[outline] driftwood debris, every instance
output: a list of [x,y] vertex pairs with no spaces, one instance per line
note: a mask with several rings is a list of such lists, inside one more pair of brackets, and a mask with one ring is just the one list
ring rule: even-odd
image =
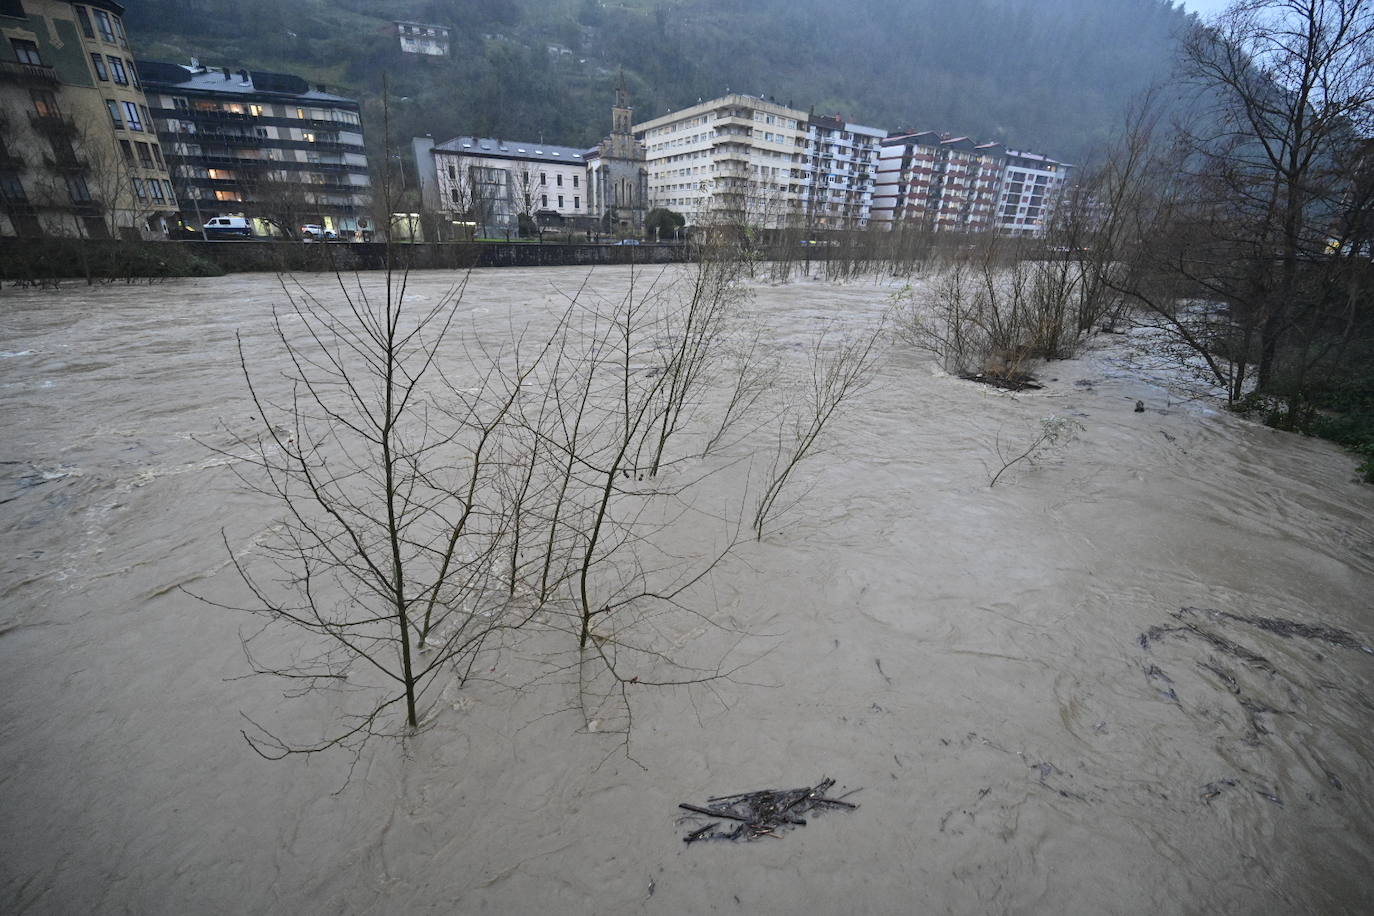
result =
[[[825,795],[835,784],[835,780],[826,777],[818,785],[786,790],[767,790],[710,798],[705,806],[683,803],[678,807],[692,813],[716,820],[694,829],[683,838],[688,843],[709,839],[751,840],[765,836],[779,838],[778,830],[807,825],[804,815],[833,809],[852,810],[859,806],[842,799],[858,790],[852,790],[839,798],[830,798]],[[721,820],[735,822],[733,829],[720,831]]]

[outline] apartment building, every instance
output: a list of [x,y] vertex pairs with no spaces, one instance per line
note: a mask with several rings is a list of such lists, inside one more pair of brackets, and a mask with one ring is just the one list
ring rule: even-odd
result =
[[803,208],[806,226],[822,229],[865,229],[869,222],[879,160],[880,143],[887,136],[884,130],[846,122],[838,116],[828,117],[811,115],[807,122],[806,160],[793,170],[795,177],[803,182]]
[[996,212],[996,229],[999,233],[1011,236],[1041,236],[1050,224],[1055,210],[1063,194],[1072,166],[1035,153],[1009,150],[1005,152],[1005,165]]
[[418,138],[413,145],[426,209],[445,214],[447,224],[468,226],[481,235],[518,231],[522,214],[545,225],[585,219],[588,213],[587,161],[582,149],[533,142],[473,137],[460,137],[438,144]]
[[251,220],[257,234],[295,237],[303,225],[315,224],[343,239],[372,235],[371,189],[359,103],[292,75],[206,67],[194,59],[189,66],[155,61],[137,62],[185,221],[198,227],[213,216],[242,216]]
[[728,224],[776,228],[797,223],[804,217],[814,170],[809,167],[808,140],[810,129],[808,114],[760,97],[731,94],[634,125],[635,136],[644,144],[650,207],[664,207],[683,214],[689,225]]
[[124,6],[110,0],[86,0],[80,4],[58,0],[0,0],[0,234],[26,236],[56,235],[102,237],[163,237],[178,206],[162,149],[159,144],[122,21]]
[[450,52],[450,29],[445,26],[404,21],[394,22],[401,52],[429,56],[448,56]]
[[952,137],[930,131],[892,137],[882,141],[873,206],[873,219],[890,227],[899,224],[916,227],[929,231],[983,232],[992,231],[1005,163],[1004,150],[999,144],[979,144],[967,137]]

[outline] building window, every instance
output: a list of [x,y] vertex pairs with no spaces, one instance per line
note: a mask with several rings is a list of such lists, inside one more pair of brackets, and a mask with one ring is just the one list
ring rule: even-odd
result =
[[457,180],[456,166],[450,164],[447,169],[450,180]]
[[22,39],[10,39],[17,59],[19,63],[39,66],[43,64],[38,47],[34,42]]
[[138,106],[132,102],[125,101],[123,104],[124,111],[126,118],[128,129],[138,131],[142,131],[144,126],[139,113]]
[[165,168],[165,163],[162,156],[159,145],[156,143],[151,143],[151,150],[158,167]]
[[162,202],[164,199],[162,189],[158,180],[152,179],[147,181],[147,187],[152,197],[155,201]]
[[564,207],[564,199],[563,195],[558,195],[558,208],[561,209]]
[[125,64],[131,80],[135,88],[142,89],[137,68],[131,59],[125,59]]
[[580,197],[576,196],[574,198],[574,206],[573,204],[574,209],[580,209]]
[[140,200],[147,200],[147,194],[143,180],[138,178],[133,178],[132,181],[136,197]]
[[222,202],[235,201],[233,202],[241,201],[241,197],[237,191],[225,190],[216,190],[214,193],[214,199]]
[[90,56],[93,67],[97,77],[100,81],[109,81],[109,75],[102,55],[95,53],[91,53]]
[[572,186],[575,188],[579,187],[579,176],[575,174],[572,177]]
[[102,40],[113,43],[116,39],[111,17],[106,11],[97,9],[93,11],[95,16],[97,26]]
[[113,78],[114,82],[119,85],[128,85],[128,79],[123,62],[119,57],[109,56],[108,60]]
[[20,177],[18,173],[13,171],[2,171],[0,175],[0,199],[13,202],[23,202],[28,200]]
[[73,202],[79,204],[92,202],[90,192],[84,177],[78,174],[69,174],[66,178],[66,183]]
[[264,112],[263,106],[259,104],[251,104],[249,107],[249,114],[255,117],[261,117]]
[[563,175],[559,173],[556,177],[556,183],[558,187],[563,187]]
[[118,141],[124,160],[126,164],[132,165],[134,161],[133,151],[129,141],[121,139]]
[[166,200],[174,202],[175,198],[171,183],[167,180],[161,180]]
[[111,117],[114,128],[123,128],[123,124],[121,116],[118,102],[112,99],[106,99],[106,105]]
[[87,38],[95,38],[94,33],[88,13],[85,7],[81,6],[74,6],[83,35]]
[[540,174],[540,182],[541,186],[547,186],[547,177],[546,173],[542,172]]
[[55,118],[60,117],[60,111],[57,105],[56,96],[49,90],[31,90],[30,94],[36,114],[42,118]]
[[548,196],[545,194],[541,196],[541,207],[546,208],[548,207]]
[[[450,194],[452,203],[456,204],[460,204],[460,191],[456,188],[452,188]],[[452,167],[450,167],[451,171]]]
[[147,143],[141,142],[136,142],[135,145],[137,151],[140,164],[145,168],[152,168],[154,164],[152,158],[150,149]]

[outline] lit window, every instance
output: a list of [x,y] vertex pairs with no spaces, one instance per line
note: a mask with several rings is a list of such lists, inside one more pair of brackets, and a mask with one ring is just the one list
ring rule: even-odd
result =
[[144,126],[139,113],[138,106],[132,102],[124,101],[123,106],[126,121],[129,129],[139,131],[144,130]]
[[119,85],[128,85],[128,79],[122,59],[110,55],[108,59],[111,72],[115,83]]

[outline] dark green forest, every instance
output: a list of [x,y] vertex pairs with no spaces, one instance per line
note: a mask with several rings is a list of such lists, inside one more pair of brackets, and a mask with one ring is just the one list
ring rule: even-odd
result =
[[[364,101],[375,139],[383,76],[390,78],[394,137],[431,134],[438,139],[469,133],[590,146],[609,130],[609,106],[617,71],[623,68],[639,117],[653,116],[730,90],[775,97],[778,101],[880,127],[949,130],[1080,161],[1117,128],[1129,99],[1170,75],[1177,39],[1190,17],[1166,0],[554,0],[127,0],[127,21],[140,56],[185,62],[194,54],[209,65],[292,72]],[[452,55],[446,59],[401,54],[390,23],[397,18],[452,27]]]

